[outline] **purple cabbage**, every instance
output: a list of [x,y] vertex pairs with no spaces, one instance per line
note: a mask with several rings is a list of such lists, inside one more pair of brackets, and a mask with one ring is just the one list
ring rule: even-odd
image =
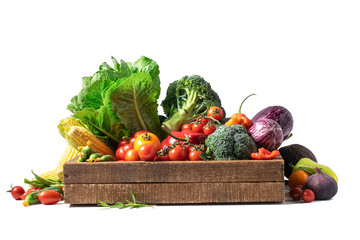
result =
[[293,118],[291,114],[285,107],[279,106],[270,106],[257,113],[252,119],[253,123],[255,123],[261,119],[271,119],[277,122],[280,126],[282,130],[283,134],[283,140],[285,140],[290,134],[293,128]]
[[263,118],[253,123],[249,130],[249,133],[258,147],[259,148],[264,148],[270,151],[272,151],[276,149],[280,146],[283,141],[283,132],[281,126],[275,121],[271,119]]

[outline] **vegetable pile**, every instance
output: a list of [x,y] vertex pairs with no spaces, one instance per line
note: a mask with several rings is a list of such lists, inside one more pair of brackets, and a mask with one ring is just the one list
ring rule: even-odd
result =
[[[199,75],[185,76],[170,83],[160,106],[158,104],[161,89],[159,65],[152,59],[143,56],[133,63],[122,60],[119,61],[112,57],[113,67],[104,62],[93,75],[82,78],[82,88],[77,95],[72,98],[67,108],[73,114],[59,121],[58,130],[68,144],[56,168],[39,176],[35,174],[35,180],[24,180],[27,184],[41,188],[25,199],[24,205],[41,202],[45,204],[54,203],[61,199],[62,193],[55,184],[63,184],[63,164],[74,158],[83,164],[94,164],[105,161],[205,161],[213,160],[217,161],[246,160],[270,160],[278,157],[281,153],[285,163],[285,175],[289,180],[291,195],[296,200],[303,199],[306,203],[316,199],[329,199],[337,193],[337,178],[334,172],[326,166],[317,164],[314,154],[305,151],[302,145],[300,150],[294,146],[280,147],[286,139],[292,136],[293,118],[289,110],[282,106],[270,106],[261,110],[252,118],[247,117],[241,110],[244,103],[252,94],[248,95],[241,103],[238,112],[227,118],[219,96],[211,84]],[[18,187],[13,189],[15,199],[22,199],[22,190]],[[163,109],[165,116],[159,115],[158,107]],[[52,201],[43,200],[44,196],[50,195]],[[336,181],[329,180],[328,176]]]
[[16,200],[23,200],[23,206],[27,206],[41,203],[45,205],[50,205],[58,203],[63,197],[63,185],[60,181],[56,181],[49,178],[43,178],[32,172],[35,178],[34,180],[25,179],[24,182],[31,186],[26,192],[22,186],[17,186],[13,187],[7,192],[11,192],[12,197]]

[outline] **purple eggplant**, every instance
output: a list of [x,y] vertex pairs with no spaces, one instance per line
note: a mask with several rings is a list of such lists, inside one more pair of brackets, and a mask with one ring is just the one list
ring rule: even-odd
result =
[[269,119],[263,118],[253,123],[249,130],[249,133],[259,148],[264,148],[270,151],[272,151],[276,149],[280,146],[283,141],[283,132],[281,126],[275,121],[271,119]]
[[256,123],[258,120],[263,119],[271,119],[277,122],[281,127],[283,134],[283,139],[285,140],[290,134],[293,128],[293,118],[291,114],[285,107],[279,106],[270,106],[257,113],[252,119],[253,123]]

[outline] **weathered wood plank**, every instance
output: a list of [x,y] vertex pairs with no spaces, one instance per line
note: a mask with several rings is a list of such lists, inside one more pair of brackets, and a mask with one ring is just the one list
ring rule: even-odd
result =
[[245,160],[223,161],[184,161],[146,162],[142,161],[130,162],[114,162],[80,163],[75,160],[70,161],[64,165],[64,180],[65,184],[74,184],[79,183],[83,184],[116,183],[182,183],[208,183],[231,182],[257,182],[280,181],[284,180],[284,161],[280,158],[272,160]]
[[135,195],[137,200],[149,204],[195,204],[218,203],[240,203],[263,202],[283,202],[285,198],[285,185],[283,181],[281,182],[248,182],[244,183],[240,182],[200,183],[135,183],[113,184],[65,184],[65,203],[74,204],[98,204],[100,200],[108,203],[123,202],[127,200],[132,200],[131,196],[128,189],[131,189]]

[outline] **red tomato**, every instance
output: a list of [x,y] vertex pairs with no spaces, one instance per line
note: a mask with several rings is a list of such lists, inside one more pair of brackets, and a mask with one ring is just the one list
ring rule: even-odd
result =
[[190,146],[186,149],[190,152],[192,151],[196,151],[197,150],[196,147],[192,146]]
[[194,151],[190,151],[189,156],[189,160],[192,161],[198,161],[203,160],[200,156],[200,155],[202,152],[203,151],[192,150]]
[[125,161],[137,161],[139,160],[138,151],[139,150],[131,149],[127,151],[125,155]]
[[203,129],[204,125],[201,123],[193,123],[192,126],[192,131],[198,133],[203,133]]
[[136,137],[136,139],[134,143],[134,149],[139,150],[140,146],[145,143],[149,143],[153,145],[156,151],[159,151],[161,148],[161,143],[159,139],[155,134],[149,132],[145,132]]
[[206,126],[203,128],[203,131],[205,135],[209,135],[213,133],[216,129],[216,126],[214,124],[210,124],[212,125]]
[[125,140],[121,140],[118,145],[118,147],[124,146],[125,145],[129,143],[128,141],[124,139]]
[[147,161],[151,161],[155,158],[156,154],[156,151],[153,145],[149,143],[144,143],[146,144],[141,145],[138,151],[138,154],[141,160]]
[[203,124],[205,126],[210,119],[199,117],[198,118],[196,122],[199,123]]
[[130,145],[132,144],[127,144],[123,146],[125,152],[126,152],[129,150],[134,148]]
[[129,143],[132,148],[134,148],[134,144],[136,139],[136,137],[134,137],[130,139]]
[[12,187],[11,192],[12,197],[16,200],[20,200],[22,196],[25,192],[24,188],[20,186],[14,186],[16,187]]
[[302,196],[303,201],[307,203],[311,202],[315,199],[315,195],[313,191],[309,189],[305,189],[302,193],[301,198]]
[[221,120],[223,117],[223,111],[220,107],[214,106],[213,106],[208,110],[207,115],[208,117],[212,117],[217,120]]
[[125,154],[124,147],[122,146],[118,148],[115,153],[115,156],[117,160],[124,160],[125,158]]
[[169,159],[172,161],[181,161],[186,160],[187,156],[186,150],[184,149],[180,146],[176,146],[176,147],[171,149],[168,154],[169,155]]
[[186,124],[183,124],[181,129],[182,131],[185,130],[192,130],[192,124],[190,123]]
[[47,205],[55,204],[61,200],[61,194],[53,190],[45,190],[41,192],[40,192],[38,196],[39,201],[44,204]]

